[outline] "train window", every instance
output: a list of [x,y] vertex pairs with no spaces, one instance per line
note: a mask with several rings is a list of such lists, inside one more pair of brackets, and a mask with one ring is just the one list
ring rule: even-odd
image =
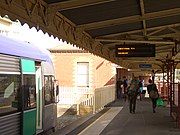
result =
[[19,100],[20,95],[19,97],[20,91],[20,83],[21,83],[20,79],[20,75],[1,74],[0,75],[0,115],[2,115],[10,113],[16,111],[18,111],[19,107],[19,103],[20,99]]
[[45,78],[44,82],[45,80],[45,88],[44,86],[45,94],[45,105],[47,105],[55,102],[54,87],[54,81],[52,76],[45,76],[44,80]]
[[24,99],[24,108],[25,110],[29,109],[37,107],[36,106],[36,92],[35,79],[35,75],[23,75],[24,87],[23,85]]
[[52,102],[55,103],[55,80],[53,76],[51,76],[51,80],[52,78],[51,83],[52,88],[51,91],[52,89],[51,95],[52,93]]

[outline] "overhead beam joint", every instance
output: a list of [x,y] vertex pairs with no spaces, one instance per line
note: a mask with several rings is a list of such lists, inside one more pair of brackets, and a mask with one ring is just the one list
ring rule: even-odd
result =
[[179,15],[180,13],[180,8],[176,8],[172,9],[166,10],[155,12],[147,13],[142,16],[141,15],[137,15],[125,17],[113,19],[102,21],[90,23],[79,25],[78,26],[79,28],[83,28],[85,30],[97,29],[105,27],[113,26],[115,25],[128,24],[138,22],[140,22],[144,20],[150,20],[160,18],[172,16]]
[[53,8],[57,10],[58,11],[59,9],[59,11],[72,9],[79,8],[83,7],[88,6],[99,4],[110,2],[114,1],[116,0],[73,0],[69,1],[58,2],[50,4],[49,3],[50,8]]
[[[144,4],[144,0],[140,0],[140,5],[141,15],[144,16],[145,14]],[[142,22],[144,30],[143,32],[146,37],[147,34],[146,25],[146,21],[144,19]]]
[[167,41],[150,41],[146,40],[148,41],[144,40],[138,40],[140,41],[136,40],[125,40],[111,39],[94,39],[97,41],[112,42],[114,42],[118,44],[119,43],[141,43],[156,44],[173,44],[174,46],[175,42]]

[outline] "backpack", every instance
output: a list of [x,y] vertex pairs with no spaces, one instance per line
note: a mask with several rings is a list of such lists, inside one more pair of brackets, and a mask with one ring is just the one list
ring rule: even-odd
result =
[[135,96],[136,95],[136,91],[130,90],[128,90],[127,93],[129,96]]
[[159,96],[158,91],[155,84],[152,84],[148,86],[149,96],[151,98],[158,98]]
[[158,92],[153,90],[152,89],[149,93],[149,97],[154,99],[158,98]]
[[129,85],[131,86],[128,87],[128,92],[127,93],[129,96],[133,96],[137,95],[138,90],[137,92],[136,88],[136,84],[133,83]]

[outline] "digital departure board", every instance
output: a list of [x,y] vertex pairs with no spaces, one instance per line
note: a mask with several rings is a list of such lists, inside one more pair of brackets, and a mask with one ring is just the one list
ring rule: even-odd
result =
[[153,44],[128,44],[129,45],[125,44],[127,45],[116,45],[116,57],[155,57],[155,45]]

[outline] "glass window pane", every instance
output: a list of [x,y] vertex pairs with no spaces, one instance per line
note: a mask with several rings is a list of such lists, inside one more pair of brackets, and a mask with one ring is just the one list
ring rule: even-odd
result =
[[54,77],[52,75],[51,80],[51,86],[52,90],[51,88],[52,101],[54,104],[55,100],[55,89],[54,85],[55,87],[54,81]]
[[89,63],[87,62],[78,62],[77,65],[77,86],[82,87],[88,87],[89,85]]
[[77,70],[78,74],[88,74],[88,64],[84,63],[83,64],[79,63],[78,64],[78,69]]
[[24,85],[23,89],[24,95],[24,108],[27,109],[33,108],[36,107],[36,94],[35,79],[35,75],[23,75]]
[[52,103],[51,102],[51,96],[50,89],[51,85],[50,87],[50,82],[49,77],[45,77],[45,87],[44,85],[45,93],[45,105]]
[[45,105],[47,105],[55,102],[54,87],[54,78],[51,76],[45,76],[44,80],[45,78],[44,82],[45,81],[44,91],[45,89]]
[[0,74],[0,115],[2,115],[13,111],[17,111],[19,108],[19,104],[20,98],[19,100],[20,95],[19,97],[20,87],[20,75],[16,75]]
[[77,79],[78,86],[88,86],[88,80],[87,75],[79,75]]

